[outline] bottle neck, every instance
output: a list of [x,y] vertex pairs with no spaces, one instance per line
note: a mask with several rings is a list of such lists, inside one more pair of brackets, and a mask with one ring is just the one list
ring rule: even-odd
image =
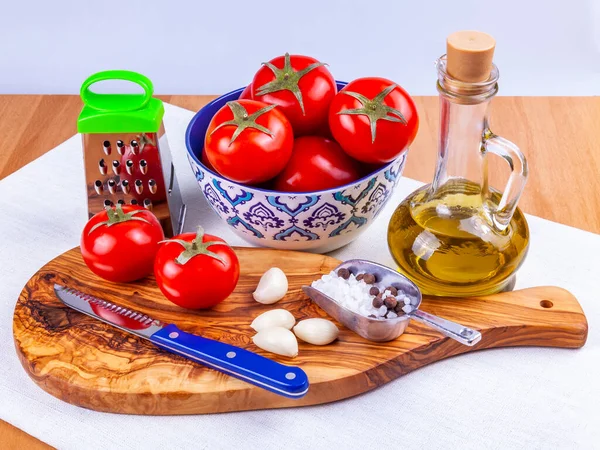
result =
[[434,188],[442,185],[451,179],[461,178],[480,185],[483,185],[484,163],[484,155],[482,151],[482,140],[488,123],[490,100],[477,104],[462,104],[456,103],[443,94],[440,94],[440,128],[438,146],[438,156],[436,172],[434,180]]
[[438,90],[440,94],[440,129],[438,147],[438,158],[436,171],[432,186],[434,191],[451,180],[462,179],[483,186],[485,170],[485,153],[482,147],[482,142],[488,126],[491,99],[497,92],[498,71],[494,65],[489,81],[475,83],[467,83],[452,78],[446,71],[446,61],[444,56],[438,60]]

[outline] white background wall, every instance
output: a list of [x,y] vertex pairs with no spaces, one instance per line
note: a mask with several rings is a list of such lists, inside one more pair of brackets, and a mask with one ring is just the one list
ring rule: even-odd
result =
[[294,0],[198,1],[156,0],[137,1],[117,0],[78,1],[56,0],[0,0],[0,93],[77,93],[82,80],[95,71],[118,68],[140,71],[152,79],[157,92],[177,94],[222,93],[246,84],[263,61],[285,52],[309,54],[329,64],[335,78],[345,80],[370,75],[388,77],[401,84],[412,94],[435,94],[433,61],[444,52],[447,33],[462,29],[481,29],[497,39],[496,62],[501,72],[501,95],[596,95],[600,93],[600,0],[364,0],[360,1]]

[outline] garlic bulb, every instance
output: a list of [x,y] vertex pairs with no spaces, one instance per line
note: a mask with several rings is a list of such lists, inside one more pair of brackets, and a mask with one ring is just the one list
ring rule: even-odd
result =
[[298,346],[297,339],[291,331],[282,327],[274,327],[259,331],[252,339],[255,345],[266,351],[284,356],[293,357],[297,356],[298,352]]
[[259,332],[265,329],[276,327],[282,327],[289,330],[295,325],[296,321],[293,315],[288,311],[284,309],[275,309],[266,312],[256,317],[252,322],[251,326],[255,331]]
[[265,272],[262,276],[256,289],[253,296],[256,301],[263,304],[272,304],[283,298],[287,292],[288,288],[288,282],[285,274],[281,269],[274,267]]
[[336,340],[339,334],[339,331],[336,325],[332,322],[328,320],[320,318],[311,318],[299,322],[293,329],[294,332],[297,337],[306,342],[315,345],[326,345]]

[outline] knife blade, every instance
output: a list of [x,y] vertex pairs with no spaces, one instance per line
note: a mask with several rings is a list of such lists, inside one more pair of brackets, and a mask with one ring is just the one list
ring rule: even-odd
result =
[[163,323],[145,314],[55,283],[54,289],[57,296],[63,303],[73,309],[127,332],[148,340],[158,347],[275,393],[290,398],[300,398],[307,393],[309,386],[308,376],[301,368],[284,365],[265,357],[241,348],[180,330],[176,325]]

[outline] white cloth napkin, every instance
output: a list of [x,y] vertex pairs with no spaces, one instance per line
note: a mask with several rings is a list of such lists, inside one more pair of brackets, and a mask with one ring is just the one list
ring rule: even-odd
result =
[[[560,285],[576,294],[587,315],[590,329],[587,345],[579,350],[524,348],[486,350],[456,357],[425,367],[364,395],[322,406],[211,415],[156,417],[109,414],[82,409],[56,399],[39,388],[25,374],[15,353],[12,335],[12,312],[20,291],[31,275],[50,259],[77,245],[86,217],[86,206],[80,137],[76,135],[47,154],[0,182],[0,408],[0,418],[60,449],[150,449],[154,448],[251,449],[341,448],[346,449],[397,448],[524,449],[591,448],[600,446],[600,303],[597,292],[600,246],[600,236],[529,216],[532,240],[529,255],[518,276],[517,288],[541,285]],[[186,230],[193,230],[198,223],[235,245],[246,245],[210,210],[197,186],[185,156],[184,131],[193,113],[167,104],[165,124],[180,182],[189,209]],[[362,257],[393,265],[384,236],[388,220],[397,203],[420,184],[403,178],[394,196],[376,222],[357,241],[332,254],[339,259]]]

